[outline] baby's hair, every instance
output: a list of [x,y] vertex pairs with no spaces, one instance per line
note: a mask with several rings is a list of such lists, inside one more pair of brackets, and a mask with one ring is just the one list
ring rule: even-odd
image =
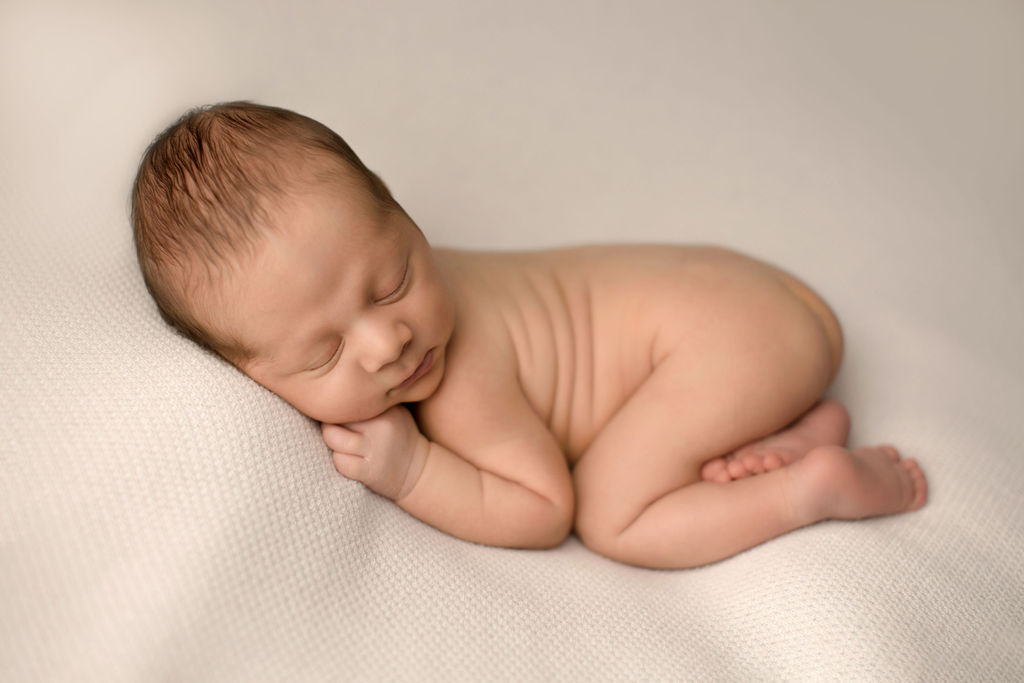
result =
[[[137,255],[144,280],[164,319],[187,337],[238,365],[252,355],[238,340],[224,338],[201,325],[192,309],[199,303],[193,300],[197,275],[209,283],[213,273],[231,266],[243,252],[250,251],[268,228],[268,206],[304,178],[338,182],[357,180],[382,210],[399,208],[379,176],[368,169],[339,135],[317,121],[285,109],[246,102],[228,102],[191,109],[155,138],[144,154],[131,193],[131,218]],[[313,175],[294,178],[296,166],[307,169]]]

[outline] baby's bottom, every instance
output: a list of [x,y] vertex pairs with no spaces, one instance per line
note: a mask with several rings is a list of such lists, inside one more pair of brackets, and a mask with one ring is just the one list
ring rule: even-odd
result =
[[[642,566],[672,568],[696,566],[720,560],[791,530],[828,518],[852,519],[915,510],[925,503],[927,484],[914,460],[902,460],[891,446],[845,449],[848,421],[845,410],[833,401],[818,402],[836,370],[841,341],[818,312],[785,282],[785,287],[756,287],[731,293],[723,286],[721,296],[731,299],[735,316],[724,315],[721,332],[681,340],[674,352],[661,362],[600,433],[574,468],[577,496],[576,531],[588,547],[615,560]],[[751,265],[752,284],[773,275],[771,269]]]

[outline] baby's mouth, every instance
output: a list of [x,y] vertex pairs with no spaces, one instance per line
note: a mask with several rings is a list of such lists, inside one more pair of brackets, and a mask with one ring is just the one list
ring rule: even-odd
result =
[[425,355],[420,363],[416,368],[402,383],[395,387],[392,391],[398,391],[409,387],[428,372],[432,367],[434,359],[433,349],[430,349]]

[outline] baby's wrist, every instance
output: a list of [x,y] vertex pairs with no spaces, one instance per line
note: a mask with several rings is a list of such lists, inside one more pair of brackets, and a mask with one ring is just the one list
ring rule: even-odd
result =
[[416,487],[422,477],[432,444],[422,433],[418,433],[415,440],[404,480],[395,501],[400,502],[410,495]]

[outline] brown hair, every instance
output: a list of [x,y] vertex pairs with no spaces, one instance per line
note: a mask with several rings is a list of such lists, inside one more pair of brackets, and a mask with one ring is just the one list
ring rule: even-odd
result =
[[191,109],[155,138],[144,154],[131,193],[131,218],[137,255],[144,280],[164,319],[187,337],[238,365],[251,355],[238,340],[224,338],[203,327],[190,307],[190,288],[196,287],[195,274],[205,269],[207,283],[218,269],[230,267],[239,254],[252,248],[268,226],[267,211],[269,202],[282,196],[297,181],[286,172],[300,162],[312,168],[316,179],[334,181],[356,177],[382,209],[398,207],[381,178],[368,169],[339,135],[317,121],[285,109],[246,102],[228,102]]

